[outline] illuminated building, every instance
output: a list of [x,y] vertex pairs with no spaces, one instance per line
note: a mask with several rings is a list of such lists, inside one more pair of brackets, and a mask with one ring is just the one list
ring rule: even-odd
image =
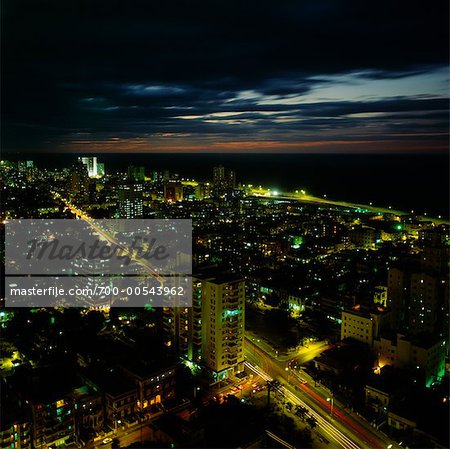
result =
[[210,183],[198,183],[198,184],[195,188],[195,198],[198,200],[202,200],[211,196],[211,188]]
[[373,248],[377,242],[380,238],[380,232],[375,229],[371,227],[365,226],[361,226],[351,231],[350,235],[350,239],[352,243],[359,247],[366,248]]
[[229,170],[226,177],[227,177],[227,184],[229,189],[234,189],[236,186],[236,172],[233,170]]
[[97,173],[99,177],[101,177],[105,175],[105,164],[103,163],[98,162],[97,165]]
[[28,412],[24,407],[25,404],[17,397],[7,390],[7,387],[2,386],[1,391],[1,405],[0,426],[0,449],[29,449],[31,446],[31,436],[30,421],[28,416]]
[[85,164],[79,161],[72,170],[71,181],[71,196],[78,202],[87,202],[89,195],[89,183],[88,172]]
[[388,304],[392,309],[392,324],[394,328],[411,333],[419,333],[425,331],[432,332],[436,331],[445,333],[448,322],[448,278],[424,271],[419,267],[407,266],[390,267],[388,277]]
[[428,387],[434,382],[440,382],[444,376],[445,366],[446,344],[442,338],[437,337],[433,337],[429,334],[424,334],[413,336],[407,336],[400,334],[396,334],[394,338],[390,337],[381,336],[374,341],[374,352],[377,358],[379,367],[390,365],[398,368],[407,369],[412,373],[415,380]]
[[75,389],[71,395],[75,400],[75,418],[77,425],[77,434],[81,428],[94,430],[96,432],[101,432],[104,428],[104,418],[103,397],[99,392],[95,392],[92,388],[87,385]]
[[125,424],[125,419],[134,417],[138,398],[138,393],[137,388],[134,383],[116,371],[112,370],[106,374],[101,380],[100,387],[104,394],[105,400],[106,421],[112,429],[116,429]]
[[388,278],[388,303],[392,310],[392,323],[393,327],[406,332],[416,334],[424,331],[429,332],[438,332],[442,335],[448,334],[449,300],[449,275],[448,271],[449,249],[449,229],[446,225],[436,228],[419,232],[419,241],[422,251],[418,257],[410,256],[389,269]]
[[53,445],[57,446],[64,445],[66,440],[75,435],[75,424],[73,404],[62,396],[57,399],[49,397],[43,400],[35,399],[30,401],[32,412],[33,448],[47,448]]
[[243,371],[244,357],[243,353],[245,306],[245,289],[244,280],[230,274],[223,273],[215,269],[208,269],[193,275],[193,306],[188,308],[165,308],[164,313],[164,328],[168,337],[167,344],[175,347],[179,355],[186,359],[204,365],[214,382],[221,381]]
[[166,181],[164,184],[164,201],[167,202],[173,202],[182,201],[183,199],[183,187],[181,183],[182,182],[172,181]]
[[164,330],[167,336],[167,340],[166,345],[175,348],[176,353],[182,358],[197,363],[201,362],[201,333],[202,329],[201,314],[201,302],[195,299],[195,286],[194,288],[193,306],[188,308],[176,307],[164,309]]
[[155,371],[155,369],[142,363],[136,363],[131,366],[126,365],[121,368],[126,376],[136,385],[137,391],[136,411],[145,411],[158,404],[160,404],[167,400],[174,398],[174,378],[175,368],[164,369]]
[[214,381],[221,381],[236,374],[244,369],[244,357],[243,350],[245,314],[245,285],[244,280],[232,275],[205,271],[205,272],[194,276],[193,284],[197,289],[202,305],[202,358],[203,362]]
[[213,167],[213,190],[214,196],[220,196],[226,193],[230,193],[236,186],[236,172],[233,170],[226,171],[222,165]]
[[98,176],[97,161],[97,157],[82,157],[77,159],[80,161],[86,166],[89,178],[90,177],[94,177]]
[[389,313],[384,307],[378,307],[368,308],[360,305],[357,305],[352,308],[342,312],[341,335],[341,340],[349,338],[365,343],[372,347],[375,339],[379,337],[381,330],[389,323]]
[[130,219],[141,218],[143,217],[143,185],[139,183],[127,183],[119,185],[118,196],[119,215],[121,219],[122,218]]
[[129,166],[128,169],[128,177],[131,181],[136,182],[141,182],[145,180],[145,168],[142,166]]

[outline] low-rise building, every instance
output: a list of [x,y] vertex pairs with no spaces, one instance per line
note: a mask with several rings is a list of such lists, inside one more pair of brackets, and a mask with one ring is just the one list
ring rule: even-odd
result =
[[365,343],[372,347],[374,340],[378,338],[382,329],[388,325],[389,321],[389,310],[381,306],[373,307],[367,307],[360,305],[356,305],[351,308],[342,312],[341,335],[341,340],[349,338]]
[[31,448],[31,432],[29,414],[29,410],[27,410],[22,400],[2,385],[0,389],[1,393],[0,433],[0,449],[27,449]]
[[376,243],[380,238],[380,232],[376,229],[371,227],[365,226],[361,226],[351,231],[350,235],[350,239],[352,243],[354,243],[357,247],[361,247],[367,249],[371,248],[375,248]]
[[416,381],[429,387],[434,382],[439,382],[443,377],[445,373],[445,363],[446,347],[445,340],[438,337],[434,337],[429,334],[423,334],[412,336],[407,336],[400,334],[396,334],[395,338],[382,336],[374,341],[374,351],[378,361],[378,366],[391,365],[398,368],[407,369],[413,372]]
[[77,435],[85,439],[88,435],[91,437],[103,430],[104,426],[104,411],[102,395],[92,390],[87,384],[82,387],[75,389],[72,395],[75,403],[75,416],[77,427]]
[[132,366],[122,367],[124,374],[136,385],[138,396],[135,409],[139,412],[150,412],[154,407],[163,403],[167,400],[173,399],[175,394],[175,383],[174,381],[175,367],[157,370],[153,369],[149,366],[139,363]]
[[384,367],[375,371],[369,378],[365,386],[365,405],[378,413],[384,413],[388,411],[391,405],[403,397],[408,388],[408,379],[404,372],[391,366],[384,366]]

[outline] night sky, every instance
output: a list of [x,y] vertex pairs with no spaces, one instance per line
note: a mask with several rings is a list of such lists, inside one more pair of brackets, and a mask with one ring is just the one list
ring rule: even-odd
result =
[[163,151],[345,153],[446,152],[448,147],[448,53],[448,1],[314,1],[192,1],[146,0],[2,0],[2,147],[4,152],[159,152]]

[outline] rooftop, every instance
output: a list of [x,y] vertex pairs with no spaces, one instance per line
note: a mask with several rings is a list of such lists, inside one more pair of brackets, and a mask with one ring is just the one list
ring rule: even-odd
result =
[[202,280],[217,284],[222,284],[235,282],[242,281],[243,278],[231,273],[217,267],[213,266],[214,267],[209,267],[198,271],[193,274],[193,277],[196,279]]
[[347,309],[343,312],[349,313],[363,317],[369,317],[372,315],[381,315],[385,314],[389,312],[389,309],[386,308],[379,305],[375,306],[367,306],[359,304],[358,304],[348,309]]
[[399,392],[402,388],[408,388],[408,377],[403,371],[388,365],[381,368],[380,374],[372,374],[367,381],[366,385],[384,393],[390,394]]

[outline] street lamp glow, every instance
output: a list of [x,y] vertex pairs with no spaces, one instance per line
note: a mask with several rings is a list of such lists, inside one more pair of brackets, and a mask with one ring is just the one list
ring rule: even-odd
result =
[[306,191],[305,190],[301,190],[301,193],[304,195],[306,195]]

